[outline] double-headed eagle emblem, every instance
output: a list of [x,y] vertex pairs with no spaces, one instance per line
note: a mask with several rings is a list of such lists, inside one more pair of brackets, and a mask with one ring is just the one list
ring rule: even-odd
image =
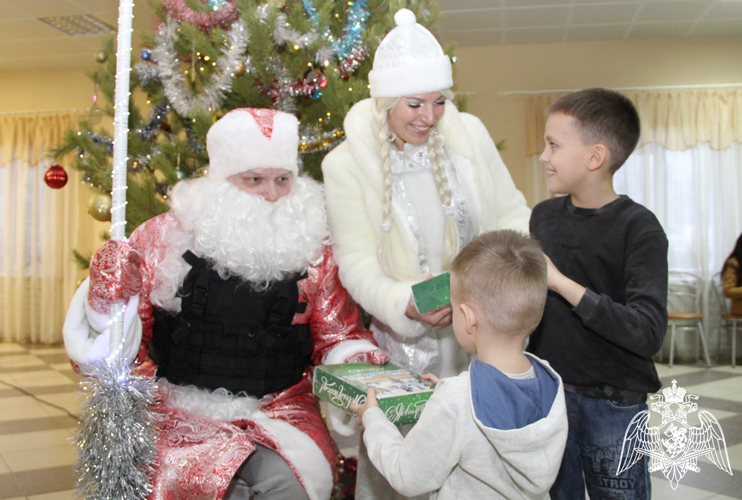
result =
[[629,469],[640,457],[645,455],[651,458],[649,469],[650,473],[661,469],[674,491],[687,471],[700,472],[697,462],[698,457],[705,456],[720,469],[732,475],[732,471],[722,429],[718,421],[710,412],[702,410],[698,412],[699,426],[690,427],[687,422],[687,416],[699,407],[692,399],[698,399],[698,396],[687,394],[684,388],[678,388],[674,379],[671,388],[665,388],[660,395],[654,395],[649,397],[660,401],[651,403],[651,410],[660,414],[662,421],[660,425],[649,428],[650,410],[641,411],[632,419],[625,433],[617,474]]

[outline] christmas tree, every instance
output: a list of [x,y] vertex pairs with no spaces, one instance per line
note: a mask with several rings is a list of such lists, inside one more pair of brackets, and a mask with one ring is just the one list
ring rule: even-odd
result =
[[[414,11],[420,24],[429,25],[438,17],[438,6],[427,0],[169,0],[154,1],[152,6],[161,23],[153,33],[142,34],[144,46],[131,74],[131,93],[145,95],[148,109],[140,110],[130,101],[128,148],[127,234],[148,219],[167,210],[166,200],[168,188],[180,180],[202,175],[209,164],[204,142],[209,127],[229,110],[244,107],[274,108],[295,114],[300,122],[300,152],[304,170],[316,178],[321,178],[320,163],[325,154],[343,139],[342,121],[352,105],[369,96],[367,75],[372,66],[372,57],[381,39],[394,25],[393,15],[402,6]],[[80,125],[80,130],[70,132],[54,154],[59,157],[71,152],[78,152],[74,167],[84,172],[84,180],[100,193],[91,200],[91,214],[103,221],[111,200],[112,142],[109,132],[94,129],[89,121]],[[111,38],[97,56],[102,67],[89,75],[107,101],[101,111],[112,116],[116,66],[114,42]]]

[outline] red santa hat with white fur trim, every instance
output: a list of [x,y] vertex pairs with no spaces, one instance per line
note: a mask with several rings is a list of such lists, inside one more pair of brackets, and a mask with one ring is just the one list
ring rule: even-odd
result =
[[209,158],[208,177],[225,179],[232,175],[258,168],[276,168],[290,170],[294,175],[298,175],[298,119],[290,114],[270,109],[240,108],[229,112],[212,126],[207,133],[206,145]]

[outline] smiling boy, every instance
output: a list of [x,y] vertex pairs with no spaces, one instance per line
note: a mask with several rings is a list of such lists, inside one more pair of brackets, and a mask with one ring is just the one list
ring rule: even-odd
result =
[[586,487],[591,498],[650,499],[650,485],[647,456],[619,476],[615,476],[624,434],[633,416],[646,408],[647,393],[655,392],[662,386],[651,358],[662,347],[667,321],[667,238],[655,216],[645,207],[613,191],[613,175],[635,148],[640,135],[640,119],[631,101],[617,92],[595,87],[563,96],[549,108],[545,134],[545,149],[540,158],[546,167],[548,188],[552,193],[567,195],[543,201],[534,208],[530,223],[531,233],[540,241],[547,256],[549,292],[542,322],[532,336],[527,350],[548,361],[563,378],[570,421],[569,437],[559,475],[550,492],[552,500],[584,500]]

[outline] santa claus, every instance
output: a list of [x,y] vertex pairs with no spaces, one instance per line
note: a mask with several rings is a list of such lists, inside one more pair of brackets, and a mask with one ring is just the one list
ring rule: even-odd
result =
[[158,455],[151,499],[327,499],[332,492],[338,454],[311,389],[312,365],[362,360],[384,363],[387,356],[377,348],[370,333],[364,329],[356,306],[340,282],[328,239],[329,235],[321,184],[298,174],[298,123],[294,116],[272,110],[237,108],[212,125],[206,139],[210,163],[207,176],[178,183],[169,195],[170,211],[143,223],[126,242],[109,241],[98,250],[91,261],[91,274],[75,295],[64,326],[65,346],[71,359],[80,366],[109,356],[108,304],[126,300],[123,352],[139,371],[157,370],[159,403]]

